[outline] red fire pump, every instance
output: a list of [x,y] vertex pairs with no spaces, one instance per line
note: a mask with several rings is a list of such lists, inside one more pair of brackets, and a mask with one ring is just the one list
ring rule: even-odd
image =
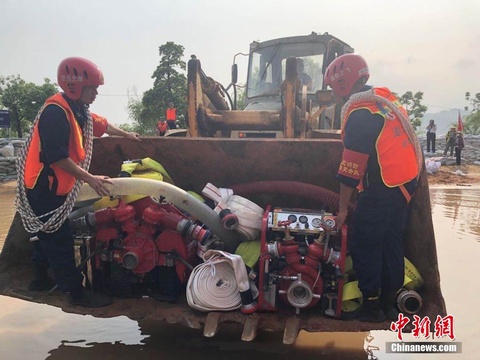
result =
[[[153,292],[152,288],[158,288],[165,292],[165,284],[186,284],[191,271],[198,261],[196,256],[197,242],[206,241],[210,236],[210,231],[195,223],[173,205],[154,202],[149,196],[128,204],[120,201],[117,207],[101,209],[93,213],[89,213],[74,222],[73,229],[84,228],[96,229],[96,233],[90,244],[91,251],[101,249],[99,256],[93,258],[93,272],[100,275],[102,287],[113,295],[122,296],[133,295],[129,285],[133,286],[137,289],[141,284],[145,288],[140,290],[142,294]],[[176,298],[179,294],[167,294],[167,298]],[[168,292],[180,292],[169,288]]]
[[277,311],[276,297],[277,293],[284,304],[295,308],[297,313],[302,309],[310,308],[316,305],[323,296],[324,300],[324,311],[327,316],[339,318],[341,314],[341,304],[347,240],[345,228],[340,231],[335,231],[335,216],[329,212],[298,209],[284,209],[276,208],[272,211],[268,206],[263,219],[261,238],[261,253],[259,261],[259,293],[258,309],[266,311]]

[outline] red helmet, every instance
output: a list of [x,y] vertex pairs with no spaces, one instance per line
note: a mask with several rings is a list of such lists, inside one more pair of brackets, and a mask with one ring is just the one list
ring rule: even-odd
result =
[[332,88],[334,95],[344,97],[350,95],[353,86],[361,78],[366,77],[365,82],[369,77],[369,73],[368,66],[364,58],[356,54],[345,54],[335,59],[328,67],[324,76],[324,83]]
[[57,71],[57,80],[59,85],[64,91],[68,97],[74,100],[77,100],[81,97],[82,87],[92,85],[98,86],[104,84],[104,79],[102,71],[92,62],[86,59],[79,57],[71,57],[63,60],[60,64]]

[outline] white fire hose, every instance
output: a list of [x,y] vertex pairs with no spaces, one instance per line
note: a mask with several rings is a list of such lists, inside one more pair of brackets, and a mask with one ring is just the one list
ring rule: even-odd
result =
[[247,273],[243,260],[240,256],[216,250],[208,250],[204,255],[205,262],[195,267],[187,282],[186,295],[188,304],[193,308],[202,312],[217,311],[229,311],[241,309],[242,313],[247,314],[253,313],[257,309],[257,305],[254,300],[258,295],[258,290],[254,283],[250,282]]
[[225,229],[231,230],[235,230],[243,236],[246,241],[257,240],[260,234],[264,210],[253,202],[245,198],[233,194],[233,189],[218,188],[209,182],[202,191],[202,194],[215,202],[216,206],[214,211],[218,213],[222,219],[222,223]]
[[[242,239],[237,233],[226,230],[222,225],[217,213],[202,202],[182,189],[168,183],[151,179],[141,178],[125,178],[112,178],[113,185],[107,184],[111,196],[120,195],[129,195],[133,194],[155,196],[163,196],[166,202],[171,203],[193,215],[204,224],[224,243],[227,251],[234,252],[236,248]],[[84,184],[80,190],[77,201],[85,201],[100,198],[90,186]]]

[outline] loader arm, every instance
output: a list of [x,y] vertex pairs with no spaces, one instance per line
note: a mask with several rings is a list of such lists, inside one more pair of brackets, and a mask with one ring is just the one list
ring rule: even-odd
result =
[[306,137],[299,135],[298,115],[295,103],[298,85],[297,79],[295,58],[288,59],[287,68],[287,76],[282,87],[282,95],[283,103],[281,111],[268,110],[260,111],[231,110],[224,98],[225,94],[218,83],[205,75],[202,70],[200,60],[194,58],[189,61],[188,66],[188,120],[190,137],[230,137],[231,131],[237,130],[272,131],[281,132],[284,138]]

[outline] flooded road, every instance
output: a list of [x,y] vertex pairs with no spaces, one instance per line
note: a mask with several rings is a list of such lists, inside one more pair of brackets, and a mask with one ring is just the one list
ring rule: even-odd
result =
[[[366,333],[301,333],[295,346],[282,346],[282,334],[260,333],[254,342],[247,343],[240,341],[241,329],[236,326],[222,326],[216,338],[204,338],[201,330],[190,329],[179,325],[171,325],[150,321],[137,322],[124,317],[102,319],[65,313],[59,309],[45,305],[35,304],[0,295],[0,359],[199,359],[290,359],[295,357],[305,359],[368,359],[364,347]],[[480,313],[477,306],[480,289],[478,264],[480,252],[480,189],[465,188],[431,189],[432,210],[437,244],[442,290],[449,314],[454,316],[456,341],[462,342],[462,354],[440,355],[443,359],[475,359],[480,349],[480,343],[477,339],[480,334]],[[1,249],[14,213],[14,183],[0,184],[0,245]],[[385,354],[386,342],[396,341],[396,333],[385,331],[373,331],[371,344],[379,348],[373,354],[379,359],[437,359],[439,355],[415,354]],[[430,341],[421,338],[416,340],[409,334],[404,336],[404,341]]]

